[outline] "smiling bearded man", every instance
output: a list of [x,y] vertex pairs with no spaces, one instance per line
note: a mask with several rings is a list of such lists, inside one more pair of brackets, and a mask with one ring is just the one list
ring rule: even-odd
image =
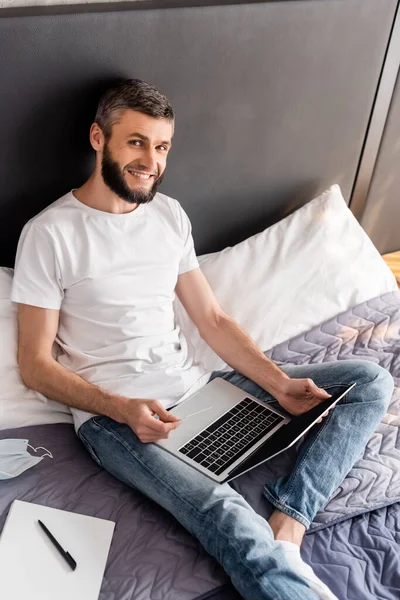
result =
[[[71,407],[77,435],[94,460],[110,473],[166,508],[222,565],[243,597],[248,600],[315,600],[335,597],[300,558],[300,543],[309,524],[352,467],[385,412],[394,388],[389,372],[371,362],[349,360],[333,363],[279,367],[267,358],[250,337],[221,308],[201,270],[196,257],[189,218],[178,201],[157,192],[165,170],[174,128],[174,113],[167,99],[155,88],[140,80],[128,80],[108,90],[101,98],[89,138],[96,155],[96,167],[88,180],[43,210],[24,226],[18,245],[11,300],[18,303],[19,342],[18,357],[21,375],[27,386]],[[267,523],[227,484],[219,484],[152,443],[167,438],[181,422],[167,410],[216,377],[221,377],[267,403],[277,403],[290,414],[299,415],[330,396],[321,386],[336,394],[355,381],[357,385],[320,425],[315,425],[305,439],[290,477],[266,483],[263,493],[276,509]],[[194,361],[184,335],[176,325],[173,306],[176,293],[204,339],[233,370],[211,373]],[[54,340],[61,350],[56,360],[51,356]]]

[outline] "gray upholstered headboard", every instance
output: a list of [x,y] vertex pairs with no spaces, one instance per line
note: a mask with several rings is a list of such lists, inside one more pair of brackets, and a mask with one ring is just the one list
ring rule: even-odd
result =
[[140,77],[159,87],[170,99],[177,114],[174,144],[161,191],[178,199],[192,220],[197,254],[215,251],[239,241],[271,224],[335,182],[340,184],[346,200],[350,200],[397,6],[397,0],[315,0],[292,2],[219,2],[182,6],[183,2],[174,2],[175,7],[149,2],[119,5],[71,6],[58,9],[29,9],[0,12],[0,216],[0,265],[12,267],[17,241],[24,222],[74,186],[79,186],[90,172],[93,159],[87,137],[99,93],[117,77]]

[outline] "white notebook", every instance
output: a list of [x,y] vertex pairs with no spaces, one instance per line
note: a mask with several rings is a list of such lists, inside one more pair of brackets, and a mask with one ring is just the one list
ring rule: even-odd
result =
[[[12,504],[0,538],[0,583],[1,597],[8,600],[97,600],[100,590],[115,524],[111,521],[16,500]],[[77,563],[76,570],[72,570],[38,524],[38,518],[43,522],[64,550],[68,552]]]

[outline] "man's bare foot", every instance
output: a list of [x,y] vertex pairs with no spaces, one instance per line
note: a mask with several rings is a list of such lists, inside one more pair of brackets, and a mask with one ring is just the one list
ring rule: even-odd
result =
[[303,538],[306,530],[305,526],[295,519],[286,514],[281,512],[278,510],[274,510],[268,522],[272,530],[276,540],[287,541],[291,542],[300,547]]

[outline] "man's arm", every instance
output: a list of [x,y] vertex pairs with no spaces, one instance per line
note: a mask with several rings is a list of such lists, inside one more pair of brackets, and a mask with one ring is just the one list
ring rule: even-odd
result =
[[47,397],[58,401],[68,406],[89,412],[108,416],[121,422],[125,398],[111,394],[85,381],[79,376],[65,368],[54,360],[51,352],[58,328],[59,318],[59,310],[47,309],[23,304],[18,304],[18,361],[21,377],[27,387],[38,391]]
[[228,315],[223,311],[202,271],[198,268],[190,271],[179,276],[175,291],[190,317],[197,327],[201,336],[224,361],[230,366],[258,384],[272,394],[276,389],[280,389],[284,381],[289,378],[277,365],[267,358],[248,334]]
[[[143,443],[166,438],[171,430],[176,428],[180,422],[163,407],[157,400],[126,397],[111,393],[87,382],[79,376],[59,364],[52,356],[52,348],[58,328],[59,320],[59,311],[18,303],[18,361],[21,377],[27,387],[35,390],[47,397],[58,401],[70,407],[79,409],[91,413],[107,416],[119,422],[128,424],[135,432]],[[161,418],[156,421],[154,414]]]
[[204,275],[199,268],[179,275],[175,291],[190,317],[197,327],[201,336],[222,359],[230,366],[255,382],[278,400],[281,406],[293,414],[300,414],[304,412],[329,397],[328,393],[317,387],[311,379],[291,379],[274,363],[264,355],[262,351],[247,333],[229,316],[222,309]]

